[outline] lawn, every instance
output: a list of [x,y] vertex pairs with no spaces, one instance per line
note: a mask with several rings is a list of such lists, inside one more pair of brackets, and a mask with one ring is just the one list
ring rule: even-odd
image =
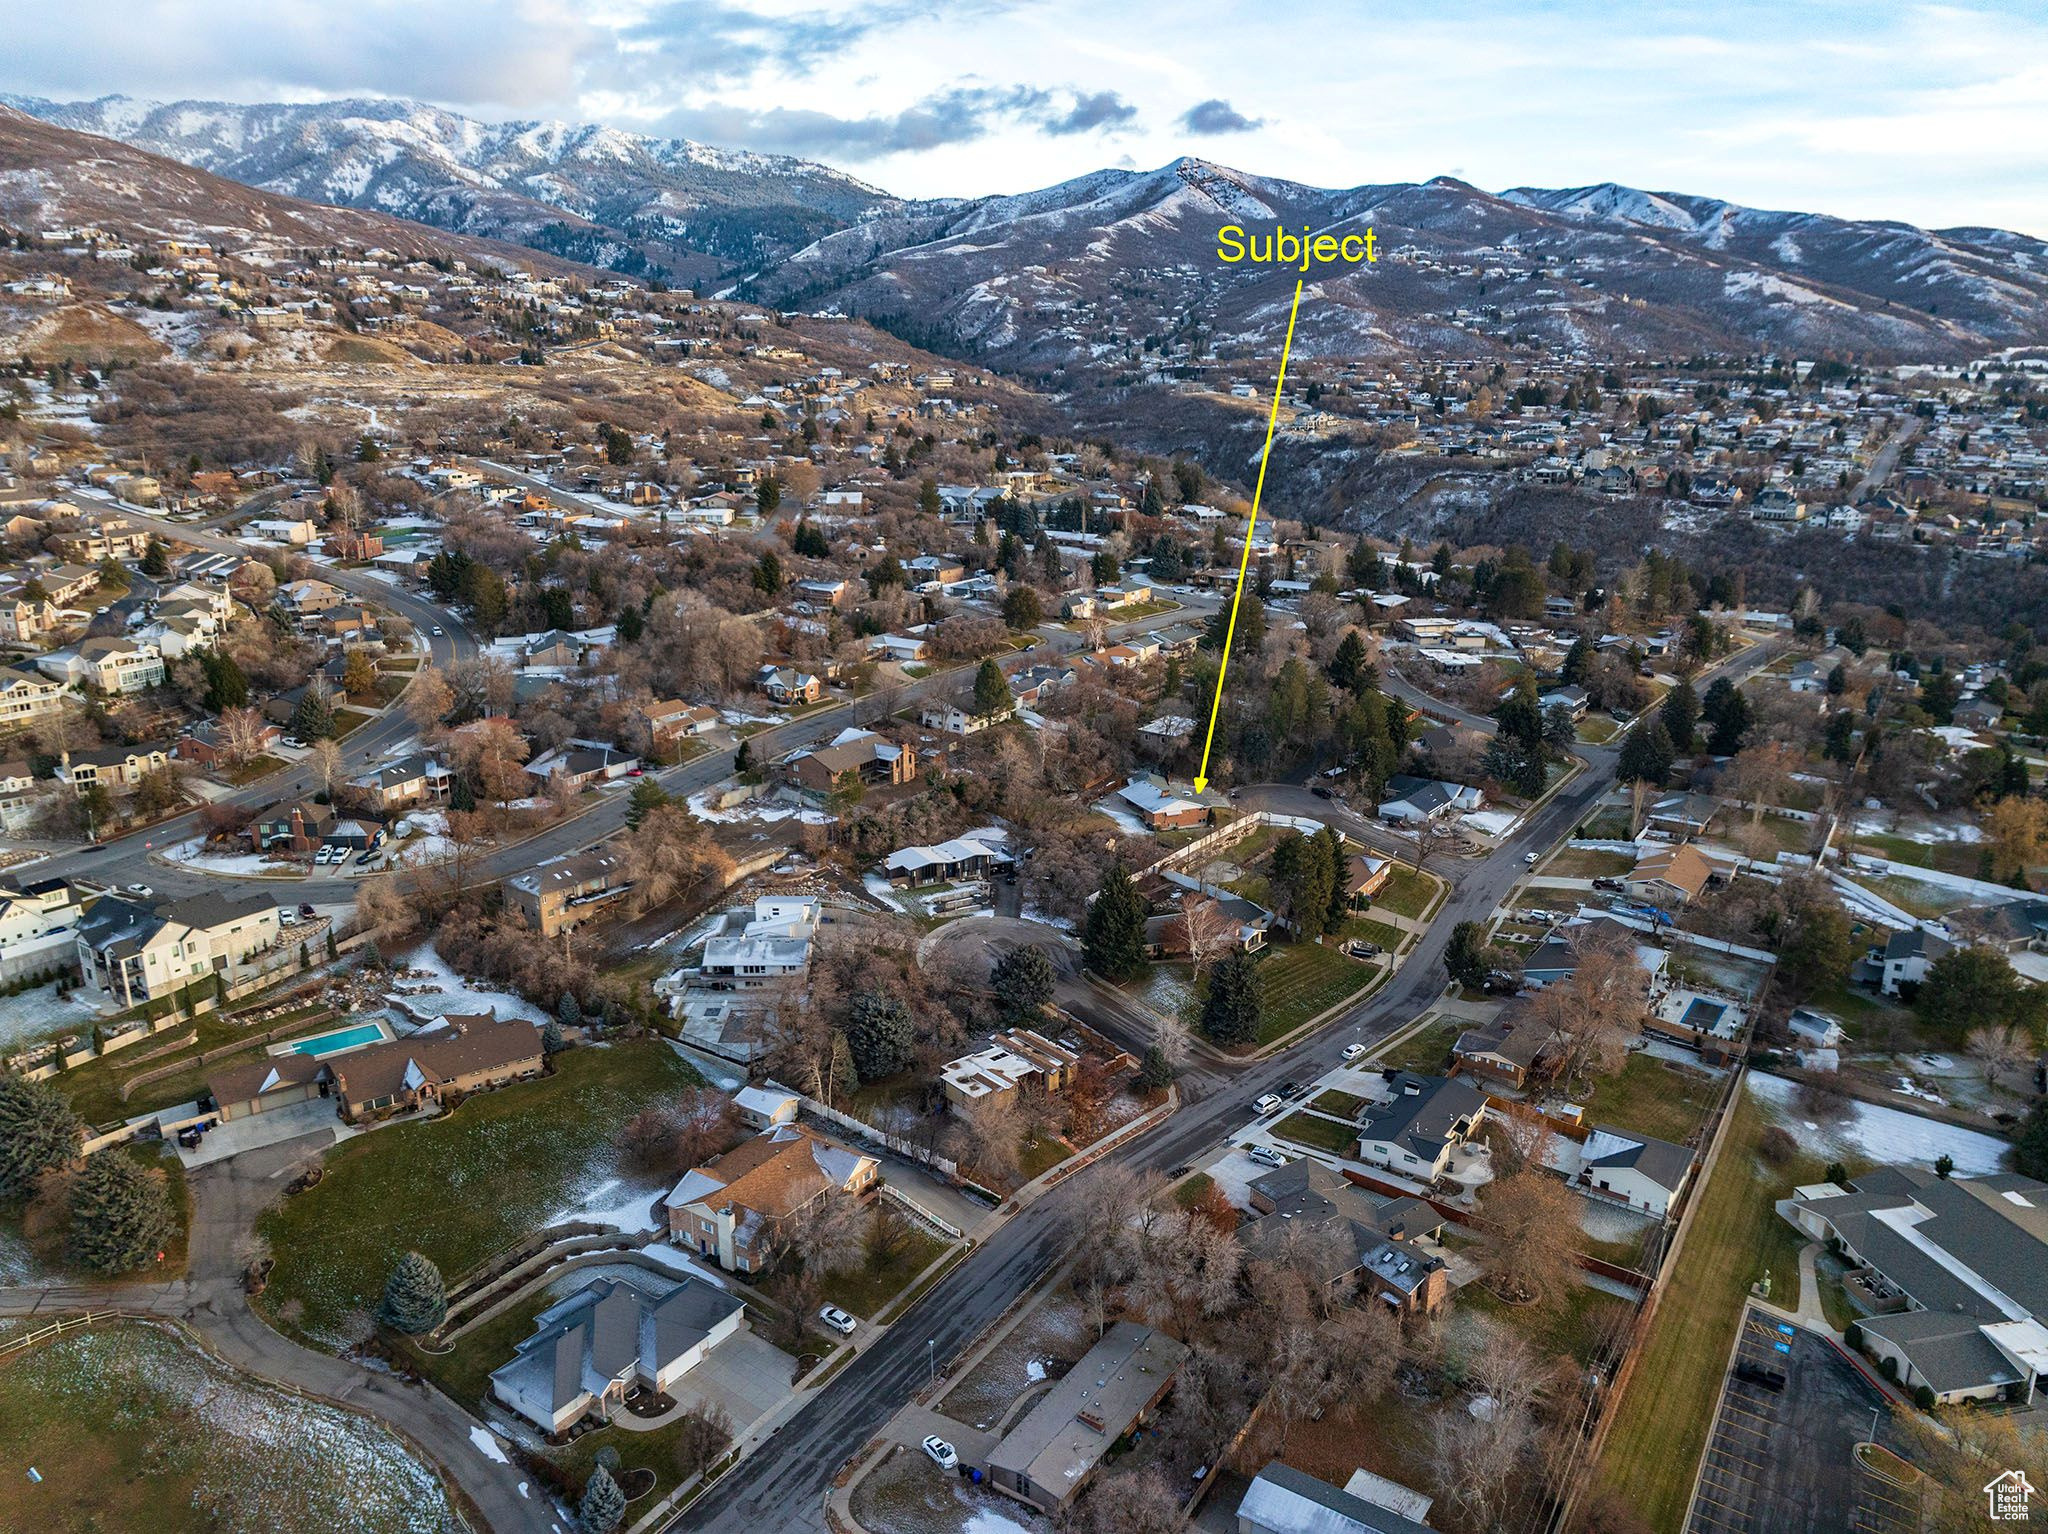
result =
[[1185,1209],[1192,1209],[1203,1201],[1215,1185],[1213,1179],[1206,1173],[1196,1173],[1183,1181],[1173,1189],[1172,1196],[1176,1206]]
[[1731,1342],[1751,1284],[1768,1271],[1773,1294],[1787,1299],[1797,1285],[1797,1254],[1804,1240],[1772,1207],[1793,1185],[1820,1179],[1821,1163],[1802,1157],[1783,1169],[1767,1169],[1755,1152],[1769,1121],[1746,1092],[1736,1099],[1728,1137],[1657,1313],[1626,1393],[1609,1407],[1617,1414],[1595,1472],[1601,1484],[1660,1534],[1679,1534],[1709,1430]]
[[1335,949],[1312,943],[1295,943],[1272,948],[1258,966],[1264,997],[1258,1043],[1265,1044],[1276,1040],[1364,988],[1376,973],[1374,967],[1345,957]]
[[859,1269],[823,1278],[819,1289],[825,1299],[864,1320],[872,1318],[912,1281],[947,1250],[949,1243],[913,1225],[899,1252],[881,1261],[870,1254]]
[[1628,873],[1633,867],[1633,859],[1626,854],[1602,849],[1565,847],[1545,862],[1538,871],[1543,875],[1567,878],[1615,877]]
[[[132,1323],[76,1331],[0,1362],[0,1456],[13,1470],[0,1479],[0,1528],[45,1530],[57,1534],[146,1529],[155,1534],[199,1534],[258,1529],[284,1534],[324,1534],[343,1529],[368,1534],[444,1534],[455,1527],[437,1476],[385,1428],[338,1407],[310,1402],[256,1384],[220,1366],[169,1328]],[[43,1479],[26,1477],[32,1464]]]
[[447,1353],[434,1354],[410,1342],[404,1346],[418,1368],[467,1410],[475,1411],[487,1393],[489,1373],[512,1358],[515,1345],[532,1334],[534,1318],[558,1298],[541,1285],[500,1315],[482,1323],[458,1338]]
[[345,738],[354,731],[372,720],[375,716],[368,711],[345,707],[336,710],[334,718],[334,738],[338,740]]
[[[227,1055],[204,1067],[197,1063],[196,1054],[246,1040],[251,1053],[262,1047],[247,1029],[207,1011],[196,1022],[186,1019],[160,1034],[123,1050],[88,1061],[53,1078],[53,1084],[70,1102],[75,1112],[89,1124],[103,1125],[190,1100],[203,1088],[205,1075],[244,1061]],[[182,1060],[188,1067],[144,1086],[122,1101],[120,1086],[134,1076]],[[196,1030],[197,1041],[187,1048],[152,1059],[141,1058],[146,1052]]]
[[1545,1354],[1568,1356],[1583,1366],[1590,1366],[1603,1350],[1603,1343],[1625,1324],[1635,1308],[1634,1303],[1584,1285],[1575,1286],[1559,1304],[1547,1307],[1508,1305],[1480,1284],[1472,1284],[1459,1291],[1458,1304],[1494,1317],[1520,1333]]
[[1374,944],[1391,954],[1406,941],[1406,934],[1399,929],[1368,917],[1352,917],[1345,920],[1337,935],[1343,941],[1360,940]]
[[1584,1115],[1587,1124],[1602,1124],[1683,1144],[1709,1113],[1721,1087],[1720,1080],[1643,1052],[1632,1053],[1623,1069],[1598,1081]]
[[1983,877],[1985,850],[1982,845],[1955,841],[1925,843],[1890,834],[1859,832],[1852,839],[1844,836],[1845,850],[1870,854],[1895,862],[1971,877]]
[[282,759],[266,754],[260,754],[222,772],[224,780],[234,786],[243,786],[285,765]]
[[1295,1112],[1276,1124],[1271,1132],[1276,1138],[1339,1155],[1354,1154],[1358,1133],[1356,1126],[1305,1112]]
[[1332,1089],[1319,1094],[1310,1105],[1322,1112],[1354,1120],[1366,1104],[1366,1099],[1340,1090]]
[[1463,1019],[1445,1017],[1424,1027],[1390,1049],[1374,1054],[1370,1058],[1384,1066],[1437,1074],[1448,1066],[1452,1047],[1460,1034],[1470,1025]]
[[1589,714],[1578,722],[1577,735],[1582,742],[1596,745],[1605,744],[1613,738],[1620,728],[1619,724],[1607,716]]
[[1419,919],[1436,899],[1443,886],[1441,881],[1431,875],[1419,874],[1410,868],[1396,867],[1374,903],[1402,916]]
[[338,1342],[360,1327],[359,1315],[374,1309],[394,1261],[410,1248],[434,1260],[450,1283],[564,1212],[583,1193],[613,1177],[615,1133],[640,1108],[695,1082],[695,1072],[662,1042],[644,1041],[619,1046],[573,1050],[559,1057],[553,1075],[470,1098],[445,1117],[386,1129],[348,1141],[327,1156],[323,1182],[268,1212],[257,1227],[278,1260],[262,1304],[281,1325],[315,1341]]

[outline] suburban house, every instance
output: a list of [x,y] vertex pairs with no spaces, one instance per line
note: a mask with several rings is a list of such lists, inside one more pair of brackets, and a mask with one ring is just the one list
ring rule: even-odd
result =
[[376,768],[350,780],[349,784],[378,809],[388,810],[444,800],[448,797],[453,776],[449,768],[429,753],[414,752],[384,766]]
[[816,676],[791,667],[763,666],[757,678],[758,687],[774,702],[785,705],[809,704],[817,701],[823,694],[823,682]]
[[1658,848],[1641,857],[1624,881],[1624,889],[1633,898],[1657,906],[1685,905],[1703,893],[1715,874],[1714,865],[1693,845],[1685,843]]
[[1665,1217],[1681,1195],[1691,1173],[1694,1153],[1688,1148],[1647,1136],[1596,1125],[1579,1149],[1579,1168],[1572,1183],[1583,1191],[1596,1192],[1624,1202],[1640,1212]]
[[1072,667],[1044,664],[1038,664],[1023,669],[1008,677],[1013,697],[1020,708],[1035,708],[1043,701],[1056,693],[1061,687],[1073,683],[1076,674]]
[[831,794],[849,774],[858,782],[868,785],[899,785],[917,777],[918,759],[914,747],[898,745],[873,732],[850,727],[842,731],[829,745],[797,754],[787,761],[787,770],[797,785],[811,793]]
[[505,881],[511,903],[532,929],[546,939],[573,929],[602,912],[630,890],[622,858],[607,852],[590,852],[545,863]]
[[821,903],[814,897],[757,896],[752,913],[728,912],[720,931],[705,940],[698,978],[712,988],[730,990],[758,989],[803,976],[808,970],[811,945],[822,916]]
[[985,715],[975,713],[957,702],[930,703],[920,711],[919,722],[922,727],[949,734],[970,735],[986,730],[1010,718],[1014,712],[1014,703],[1006,703],[993,713]]
[[884,870],[892,886],[899,888],[984,879],[1013,861],[997,837],[983,838],[968,836],[937,844],[902,848],[890,854],[884,862]]
[[1278,1460],[1267,1465],[1249,1484],[1236,1510],[1236,1534],[1436,1534],[1426,1520],[1433,1499],[1364,1469],[1357,1470],[1342,1490]]
[[1666,795],[1652,802],[1646,813],[1645,819],[1648,826],[1682,839],[1704,835],[1720,812],[1721,804],[1712,795],[1694,792]]
[[[1249,899],[1223,888],[1198,884],[1179,895],[1177,910],[1146,917],[1143,940],[1150,958],[1191,958],[1191,935],[1227,934],[1236,948],[1255,953],[1264,947],[1275,915]],[[1169,879],[1188,877],[1169,873]]]
[[1385,788],[1389,796],[1378,805],[1377,814],[1383,820],[1399,824],[1421,825],[1451,814],[1462,814],[1484,809],[1485,796],[1478,788],[1440,780],[1427,780],[1403,774],[1390,777]]
[[686,1250],[712,1258],[729,1270],[755,1273],[772,1260],[774,1241],[783,1223],[832,1191],[859,1198],[880,1186],[880,1165],[876,1158],[846,1147],[798,1124],[773,1128],[684,1175],[666,1199],[671,1240]]
[[645,704],[637,711],[648,728],[654,745],[657,750],[673,745],[681,739],[704,734],[716,727],[721,720],[717,710],[704,705],[692,705],[674,699]]
[[[217,721],[207,720],[194,726],[174,743],[171,754],[177,760],[190,761],[209,768],[231,761],[233,753]],[[284,728],[274,722],[263,721],[247,745],[252,756],[266,753],[282,739]]]
[[170,755],[160,747],[107,746],[77,752],[61,751],[56,778],[81,795],[95,786],[113,793],[134,789],[149,773],[168,769]]
[[0,984],[69,969],[76,952],[76,930],[85,908],[77,891],[65,880],[41,880],[14,886],[0,886]]
[[296,857],[310,854],[323,844],[337,817],[333,808],[309,800],[280,801],[265,810],[244,830],[253,850],[260,853],[281,848]]
[[988,1455],[985,1468],[990,1486],[1054,1516],[1071,1506],[1111,1448],[1146,1418],[1171,1389],[1190,1350],[1165,1334],[1130,1321],[1119,1321],[1010,1429]]
[[1404,1315],[1434,1315],[1449,1299],[1453,1289],[1439,1236],[1445,1220],[1428,1204],[1410,1197],[1378,1197],[1323,1164],[1303,1157],[1253,1179],[1247,1187],[1254,1217],[1239,1225],[1237,1234],[1249,1253],[1271,1257],[1302,1250],[1288,1241],[1288,1231],[1303,1230],[1336,1238],[1310,1248],[1324,1265],[1318,1276],[1323,1283],[1353,1285],[1360,1298],[1376,1298]]
[[24,671],[16,667],[0,665],[0,724],[14,724],[30,720],[55,711],[61,707],[66,688],[62,681]]
[[1148,829],[1155,831],[1193,827],[1207,823],[1220,797],[1212,793],[1197,793],[1192,787],[1182,788],[1157,775],[1148,774],[1131,780],[1117,791],[1117,797],[1133,810]]
[[1447,1172],[1453,1150],[1468,1139],[1485,1117],[1485,1093],[1470,1083],[1457,1078],[1426,1076],[1403,1070],[1390,1079],[1390,1096],[1365,1110],[1360,1122],[1358,1159],[1421,1182],[1435,1181]]
[[489,1013],[447,1016],[417,1034],[322,1056],[286,1052],[252,1064],[231,1067],[208,1077],[207,1086],[222,1120],[233,1121],[321,1097],[336,1099],[340,1116],[351,1124],[385,1112],[404,1112],[539,1075],[546,1064],[540,1029],[522,1019],[499,1020]]
[[1917,986],[1924,981],[1933,963],[1953,950],[1955,944],[1923,927],[1916,926],[1891,934],[1882,948],[1873,947],[1866,958],[1855,966],[1851,977],[1875,986],[1885,996],[1898,996],[1902,985]]
[[1390,880],[1394,869],[1393,861],[1389,858],[1361,852],[1350,855],[1346,861],[1344,873],[1345,881],[1344,889],[1347,900],[1353,909],[1362,909],[1368,906]]
[[951,1061],[939,1072],[945,1097],[957,1110],[992,1101],[1009,1101],[1019,1093],[1058,1093],[1068,1084],[1081,1056],[1029,1029],[1019,1028],[992,1033],[989,1046]]
[[101,897],[77,922],[75,948],[84,983],[106,991],[126,1006],[169,994],[217,972],[231,985],[240,979],[246,962],[279,940],[278,905],[271,895],[232,896],[210,893],[152,907],[118,896]]
[[1506,1012],[1486,1026],[1463,1030],[1453,1046],[1450,1075],[1469,1074],[1519,1090],[1526,1088],[1538,1070],[1553,1036],[1547,1029],[1514,1020],[1512,1011]]
[[1781,1210],[1803,1233],[1838,1250],[1852,1266],[1851,1281],[1867,1294],[1873,1277],[1889,1311],[1859,1319],[1849,1336],[1911,1391],[1925,1387],[1941,1405],[1977,1399],[2031,1403],[2048,1365],[2048,1185],[2017,1174],[1945,1179],[1923,1168],[1891,1166],[1859,1176],[1846,1188],[1832,1182],[1804,1187]]
[[615,781],[631,775],[640,767],[640,758],[604,742],[574,739],[524,764],[524,771],[547,789],[576,792],[594,784]]
[[515,1358],[490,1374],[492,1396],[545,1432],[556,1437],[587,1416],[608,1423],[614,1410],[636,1388],[663,1395],[717,1346],[746,1325],[744,1301],[695,1276],[671,1284],[650,1274],[633,1282],[599,1277],[541,1312],[534,1320],[535,1333],[515,1345]]

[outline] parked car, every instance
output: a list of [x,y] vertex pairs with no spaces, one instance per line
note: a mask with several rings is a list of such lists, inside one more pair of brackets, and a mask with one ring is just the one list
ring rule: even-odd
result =
[[1311,786],[1312,795],[1324,799],[1330,799],[1334,798],[1333,790],[1327,785],[1319,783]]
[[310,919],[317,914],[314,906],[310,903],[302,903],[297,910],[300,917]]
[[1355,1061],[1363,1056],[1367,1051],[1367,1046],[1361,1043],[1354,1043],[1345,1047],[1342,1053],[1342,1059],[1347,1063]]
[[1283,1084],[1278,1090],[1281,1097],[1285,1100],[1291,1101],[1301,1096],[1305,1089],[1299,1082],[1290,1081]]
[[1268,1092],[1256,1099],[1253,1105],[1255,1113],[1262,1116],[1274,1111],[1283,1106],[1283,1100],[1278,1094]]
[[949,1442],[935,1435],[925,1437],[922,1441],[923,1450],[942,1470],[953,1471],[957,1469],[959,1462],[956,1450]]
[[1272,1147],[1262,1144],[1249,1147],[1246,1153],[1249,1158],[1262,1164],[1273,1167],[1283,1167],[1289,1164],[1289,1158],[1285,1155]]
[[278,920],[281,927],[296,926],[300,919],[296,912],[287,907],[280,907],[278,915]]
[[1523,861],[1526,865],[1533,866],[1539,862],[1541,855],[1539,851],[1531,851],[1524,855]]
[[1624,893],[1626,888],[1624,881],[1614,877],[1603,876],[1592,879],[1592,887],[1596,890],[1617,893]]
[[430,631],[434,637],[444,637],[444,631],[442,627],[438,625],[433,625]]
[[371,847],[360,852],[355,859],[357,866],[367,868],[375,865],[379,859],[380,855],[378,849]]
[[289,734],[281,737],[280,744],[285,747],[295,749],[306,749],[306,742],[298,737]]
[[858,1323],[854,1317],[838,1307],[829,1304],[822,1307],[819,1315],[824,1324],[842,1335],[850,1335],[856,1330]]
[[128,892],[139,897],[148,898],[152,897],[154,892],[151,886],[143,883],[132,883],[127,886]]
[[191,1124],[177,1131],[177,1140],[180,1146],[189,1149],[196,1147],[201,1143],[204,1133],[204,1126],[197,1124]]

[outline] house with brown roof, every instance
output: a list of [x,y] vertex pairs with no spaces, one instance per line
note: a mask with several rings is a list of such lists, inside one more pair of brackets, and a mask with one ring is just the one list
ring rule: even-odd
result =
[[654,745],[657,750],[675,743],[681,739],[706,733],[718,725],[719,717],[717,710],[705,705],[693,705],[677,700],[665,700],[644,704],[636,711],[648,728]]
[[916,778],[918,761],[915,747],[899,745],[874,732],[848,728],[826,746],[801,753],[789,760],[786,769],[797,785],[815,794],[832,793],[849,774],[863,784],[880,786],[902,784]]
[[1625,890],[1631,897],[1657,905],[1684,904],[1699,896],[1707,887],[1715,872],[1713,864],[1694,846],[1688,843],[1662,848],[1641,858],[1625,881]]
[[540,1031],[524,1019],[499,1020],[489,1014],[444,1016],[436,1026],[407,1037],[326,1056],[287,1053],[209,1075],[207,1086],[223,1121],[233,1121],[319,1097],[334,1097],[341,1117],[351,1123],[388,1112],[403,1112],[541,1074],[545,1062]]
[[880,1165],[876,1158],[844,1146],[798,1124],[773,1128],[684,1175],[666,1199],[671,1240],[680,1247],[711,1258],[732,1271],[758,1272],[773,1260],[773,1241],[785,1222],[836,1190],[852,1197],[866,1196],[880,1186]]

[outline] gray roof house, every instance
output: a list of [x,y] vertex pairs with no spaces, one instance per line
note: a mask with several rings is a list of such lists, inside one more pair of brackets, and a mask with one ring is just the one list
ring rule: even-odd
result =
[[[1433,1534],[1428,1524],[1421,1519],[1331,1485],[1279,1461],[1267,1465],[1247,1488],[1236,1513],[1238,1534]],[[1426,1511],[1429,1499],[1411,1492],[1407,1494]],[[1383,1486],[1393,1485],[1373,1476],[1369,1478]]]
[[515,1357],[490,1375],[495,1398],[548,1433],[558,1435],[589,1414],[608,1422],[615,1406],[637,1387],[663,1393],[745,1323],[743,1301],[696,1276],[671,1285],[649,1275],[644,1285],[600,1277],[536,1316],[534,1335],[515,1345]]
[[1359,1159],[1422,1182],[1434,1181],[1447,1170],[1451,1151],[1468,1137],[1485,1117],[1485,1093],[1465,1080],[1400,1071],[1391,1078],[1391,1096],[1367,1109],[1360,1122]]
[[1847,1190],[1833,1183],[1804,1187],[1781,1208],[1790,1221],[1815,1239],[1836,1241],[1849,1262],[1867,1267],[1898,1292],[1906,1309],[1859,1321],[1862,1348],[1891,1368],[1909,1389],[1927,1388],[1944,1405],[1977,1398],[2030,1402],[2048,1369],[2048,1184],[2016,1174],[1947,1180],[1919,1167],[1882,1167],[1856,1179]]

